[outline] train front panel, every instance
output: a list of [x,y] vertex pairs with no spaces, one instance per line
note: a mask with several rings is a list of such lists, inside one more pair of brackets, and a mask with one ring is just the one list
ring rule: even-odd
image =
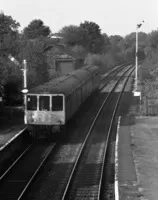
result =
[[64,125],[65,123],[65,96],[62,94],[27,94],[27,104],[25,112],[25,124],[32,125]]

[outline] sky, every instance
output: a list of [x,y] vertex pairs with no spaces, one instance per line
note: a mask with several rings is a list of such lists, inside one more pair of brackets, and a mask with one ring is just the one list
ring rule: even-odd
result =
[[98,24],[100,28],[102,33],[106,33],[108,36],[113,35],[119,35],[124,36],[136,31],[136,25],[140,23],[144,20],[145,22],[139,30],[148,33],[153,30],[157,30],[158,26],[158,0],[94,0],[54,0],[13,0],[0,0],[0,10],[4,12],[5,15],[9,15],[18,22],[20,23],[22,29],[28,25],[33,19],[41,19],[45,25],[49,26],[52,32],[53,33],[58,32],[62,27],[70,25],[78,25],[86,21],[90,21],[94,22]]

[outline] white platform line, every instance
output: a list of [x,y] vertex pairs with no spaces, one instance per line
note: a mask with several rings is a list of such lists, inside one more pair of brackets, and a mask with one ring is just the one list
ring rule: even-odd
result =
[[114,184],[115,190],[115,200],[119,200],[119,193],[118,178],[118,149],[119,135],[120,124],[121,116],[119,116],[117,127],[116,139],[115,148],[115,186]]
[[7,146],[21,134],[27,129],[25,128],[24,128],[20,131],[9,140],[2,146],[0,147],[0,151],[1,151]]

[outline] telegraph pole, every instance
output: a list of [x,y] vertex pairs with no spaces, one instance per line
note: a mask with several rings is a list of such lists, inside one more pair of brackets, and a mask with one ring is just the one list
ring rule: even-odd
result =
[[135,91],[137,91],[138,77],[138,72],[137,74],[138,70],[138,26],[137,24],[136,31],[136,53],[135,57],[136,55],[135,60]]
[[142,25],[144,22],[143,20],[142,23],[138,24],[137,23],[136,30],[136,45],[135,60],[135,83],[134,96],[140,96],[140,92],[136,91],[138,90],[138,30]]

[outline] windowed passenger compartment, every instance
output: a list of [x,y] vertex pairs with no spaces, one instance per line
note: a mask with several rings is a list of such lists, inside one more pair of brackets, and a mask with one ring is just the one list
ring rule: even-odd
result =
[[33,95],[28,95],[27,98],[27,110],[32,110],[33,111],[37,110],[37,96]]
[[39,110],[42,111],[49,111],[50,109],[50,97],[48,96],[39,96]]
[[52,96],[52,111],[63,111],[63,96]]

